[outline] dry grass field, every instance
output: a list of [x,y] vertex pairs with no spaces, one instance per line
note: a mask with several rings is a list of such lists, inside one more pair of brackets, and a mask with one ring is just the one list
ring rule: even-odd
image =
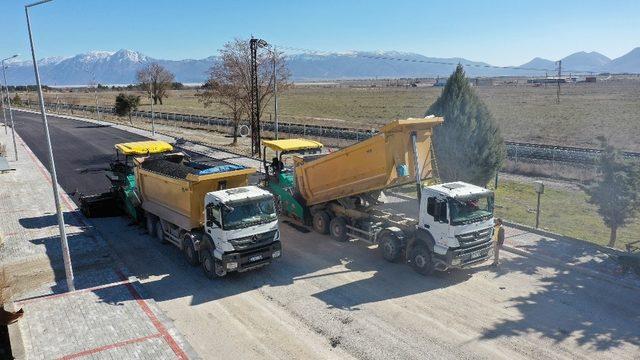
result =
[[[594,83],[568,84],[562,86],[561,104],[556,104],[556,86],[538,87],[523,85],[480,86],[475,88],[478,94],[487,105],[500,125],[507,140],[591,147],[598,147],[596,136],[603,135],[609,137],[616,145],[629,150],[640,151],[640,79],[622,79]],[[423,115],[428,107],[439,95],[443,88],[425,87],[419,88],[373,87],[296,86],[279,97],[280,117],[282,121],[366,128],[376,127],[393,119]],[[156,111],[225,116],[224,111],[220,107],[204,108],[198,101],[194,90],[172,91],[164,105],[156,107]],[[46,96],[48,101],[66,103],[95,104],[93,93],[82,92],[49,92]],[[99,92],[100,105],[113,104],[117,92],[112,91]],[[143,109],[149,109],[149,101],[143,98]],[[268,106],[265,117],[269,118],[272,106]],[[35,101],[35,94],[31,93],[28,98]]]

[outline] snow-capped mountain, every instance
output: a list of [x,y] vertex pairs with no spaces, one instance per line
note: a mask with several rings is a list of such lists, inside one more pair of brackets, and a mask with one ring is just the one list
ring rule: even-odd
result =
[[[556,62],[540,58],[536,58],[518,68],[497,68],[483,62],[476,62],[461,58],[435,58],[413,53],[393,51],[379,51],[363,52],[352,51],[339,53],[308,53],[287,55],[287,61],[294,81],[366,78],[434,77],[450,75],[458,63],[464,64],[468,76],[540,75],[546,73],[553,74],[556,68]],[[127,84],[136,82],[136,72],[149,63],[156,62],[165,67],[175,75],[177,81],[185,83],[200,83],[205,82],[207,71],[218,59],[214,56],[202,59],[172,60],[155,59],[139,52],[123,49],[116,52],[108,51],[94,51],[70,57],[55,57],[45,58],[38,61],[43,83],[49,85],[85,85],[93,81],[104,84]],[[640,48],[636,48],[622,57],[612,60],[596,52],[578,52],[563,58],[563,69],[570,71],[617,72],[640,73]],[[12,59],[6,75],[10,84],[34,84],[32,63],[28,60]]]

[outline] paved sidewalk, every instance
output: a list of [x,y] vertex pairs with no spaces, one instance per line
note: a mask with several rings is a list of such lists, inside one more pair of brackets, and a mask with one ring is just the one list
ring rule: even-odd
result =
[[1,284],[3,288],[3,303],[10,310],[24,309],[26,315],[16,323],[9,326],[13,355],[19,359],[79,358],[104,359],[184,359],[197,357],[189,345],[153,301],[147,297],[137,279],[127,277],[126,272],[112,256],[110,247],[86,221],[66,194],[62,192],[62,204],[75,276],[75,292],[67,292],[57,221],[54,210],[52,189],[48,171],[18,137],[18,161],[14,161],[9,135],[0,129],[0,143],[7,144],[10,163],[17,170],[0,175],[0,231],[3,241],[0,247]]

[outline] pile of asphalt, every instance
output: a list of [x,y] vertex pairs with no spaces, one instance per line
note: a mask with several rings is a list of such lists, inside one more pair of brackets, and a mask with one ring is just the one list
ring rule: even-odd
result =
[[188,174],[198,174],[199,170],[185,165],[181,163],[177,163],[160,158],[156,159],[148,159],[141,164],[142,168],[149,171],[180,179],[186,179]]

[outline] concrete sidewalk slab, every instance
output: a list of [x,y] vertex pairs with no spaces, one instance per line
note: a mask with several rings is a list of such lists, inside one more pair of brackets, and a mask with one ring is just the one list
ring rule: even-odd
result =
[[[57,219],[54,211],[51,181],[47,170],[24,143],[21,138],[17,137],[19,161],[10,162],[16,172],[0,174],[0,232],[4,241],[0,247],[0,265],[2,269],[3,303],[11,310],[24,309],[26,315],[16,323],[9,326],[13,354],[18,358],[38,359],[59,358],[126,359],[184,359],[197,357],[189,345],[153,301],[146,296],[137,279],[127,277],[127,272],[114,257],[108,244],[85,219],[66,193],[60,188],[66,228],[75,277],[76,292],[67,291]],[[0,132],[0,144],[9,138]]]

